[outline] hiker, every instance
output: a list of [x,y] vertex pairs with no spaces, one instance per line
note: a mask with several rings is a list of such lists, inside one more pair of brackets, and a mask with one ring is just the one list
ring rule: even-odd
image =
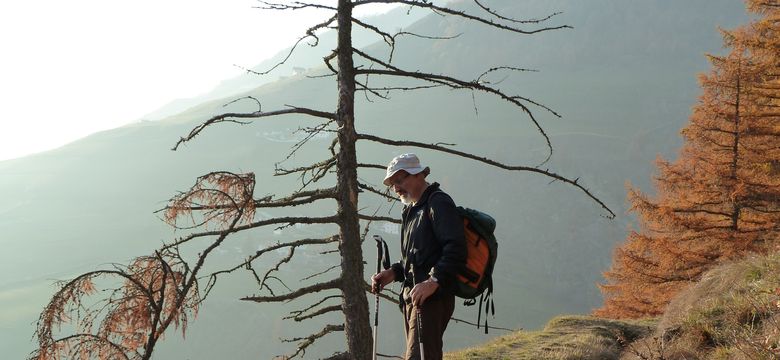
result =
[[384,184],[392,188],[403,204],[401,234],[401,261],[372,276],[372,291],[377,294],[384,286],[394,281],[403,282],[400,304],[405,320],[406,349],[405,360],[420,359],[420,342],[423,349],[425,360],[442,359],[443,335],[454,310],[455,302],[454,288],[455,276],[465,264],[466,252],[463,223],[452,198],[441,190],[438,183],[429,184],[425,179],[430,173],[430,167],[423,167],[415,154],[404,154],[396,157],[388,164]]

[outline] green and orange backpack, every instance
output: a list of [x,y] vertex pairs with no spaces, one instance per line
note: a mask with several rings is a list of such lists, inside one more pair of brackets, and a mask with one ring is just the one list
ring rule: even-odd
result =
[[494,235],[496,224],[495,219],[486,213],[474,209],[457,206],[458,211],[463,220],[467,251],[466,263],[460,274],[456,276],[455,296],[465,299],[463,305],[470,306],[475,305],[479,296],[479,308],[477,325],[479,329],[483,310],[485,314],[485,333],[489,332],[487,317],[495,314],[495,308],[492,297],[493,291],[492,275],[497,257],[497,240]]

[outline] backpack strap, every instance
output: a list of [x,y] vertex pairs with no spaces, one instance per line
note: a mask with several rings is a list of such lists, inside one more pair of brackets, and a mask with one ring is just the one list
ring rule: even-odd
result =
[[[431,213],[430,201],[433,196],[439,193],[443,194],[447,196],[452,200],[452,198],[441,190],[439,189],[434,190],[436,191],[431,192],[428,197],[425,204],[426,208],[425,210],[429,220],[433,220]],[[454,199],[453,202],[454,204]]]
[[480,327],[482,310],[484,304],[485,319],[484,326],[484,330],[485,334],[488,334],[489,325],[488,324],[488,314],[495,318],[495,308],[493,300],[493,294],[492,281],[486,289],[480,296],[480,300],[478,312],[477,326],[478,330]]

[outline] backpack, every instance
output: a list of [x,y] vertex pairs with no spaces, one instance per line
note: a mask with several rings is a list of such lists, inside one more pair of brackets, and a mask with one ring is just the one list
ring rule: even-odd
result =
[[467,259],[461,273],[456,276],[455,295],[465,299],[463,305],[468,306],[476,305],[476,298],[480,297],[477,324],[478,329],[480,325],[483,304],[485,313],[485,333],[488,333],[487,314],[495,315],[495,309],[492,298],[493,289],[492,274],[497,257],[497,241],[494,235],[496,220],[489,215],[478,210],[457,206],[458,213],[463,219],[467,251]]
[[488,314],[495,315],[495,309],[492,297],[493,289],[492,274],[497,256],[497,241],[494,235],[496,222],[490,215],[477,210],[458,206],[457,209],[464,221],[464,234],[466,239],[467,255],[466,263],[461,273],[456,276],[456,282],[455,295],[465,299],[463,305],[468,306],[476,305],[476,297],[480,296],[477,324],[480,328],[480,320],[484,303],[485,321],[485,333],[488,334],[488,323],[487,318]]

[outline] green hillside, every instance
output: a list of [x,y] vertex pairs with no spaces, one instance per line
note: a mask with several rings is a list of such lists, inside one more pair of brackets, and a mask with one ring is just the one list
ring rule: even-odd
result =
[[[486,211],[497,218],[500,252],[495,275],[496,326],[537,330],[557,314],[586,314],[602,300],[595,285],[608,265],[613,246],[624,238],[629,220],[623,215],[626,179],[646,188],[656,154],[674,155],[680,140],[676,136],[698,94],[695,74],[706,69],[705,53],[721,49],[716,26],[732,27],[746,20],[739,0],[642,1],[596,0],[586,2],[566,0],[517,2],[495,1],[496,7],[519,17],[541,17],[553,11],[564,11],[553,22],[572,25],[574,29],[530,36],[511,36],[474,27],[433,14],[405,29],[423,34],[440,35],[463,33],[455,40],[404,39],[394,53],[397,65],[475,79],[488,66],[511,65],[537,69],[541,72],[511,74],[501,83],[508,91],[528,96],[562,113],[561,119],[539,109],[534,109],[551,138],[555,152],[546,167],[585,184],[620,216],[608,221],[599,207],[574,189],[538,176],[503,172],[425,151],[417,151],[432,168],[432,176],[461,204]],[[256,111],[256,105],[248,100],[221,107],[239,96],[250,95],[262,100],[264,111],[292,104],[332,111],[336,100],[334,79],[291,76],[226,98],[210,99],[160,121],[146,121],[92,135],[56,150],[0,164],[0,305],[0,346],[8,358],[23,358],[32,348],[33,323],[53,290],[52,281],[149,253],[163,242],[182,235],[163,224],[154,213],[177,191],[187,189],[199,175],[215,170],[257,173],[256,196],[282,194],[300,185],[296,180],[272,176],[274,168],[300,137],[294,130],[314,123],[294,117],[212,127],[179,151],[169,151],[177,139],[211,115],[223,111]],[[426,142],[456,143],[459,150],[479,153],[511,164],[536,165],[546,156],[543,141],[526,118],[503,103],[478,95],[443,90],[393,94],[390,101],[363,97],[357,105],[357,131]],[[255,291],[253,278],[238,276],[219,285],[190,327],[186,341],[172,333],[158,350],[160,358],[213,359],[229,354],[235,359],[266,358],[287,352],[293,345],[279,342],[279,338],[299,336],[312,329],[280,320],[282,312],[300,304],[259,306],[235,300]],[[331,228],[301,227],[282,231],[260,230],[230,240],[219,249],[213,267],[229,264],[281,238],[328,234]],[[481,335],[468,326],[452,326],[447,332],[449,350],[478,344],[497,335]],[[381,315],[388,348],[400,348],[403,341],[399,313],[389,310]],[[383,164],[401,149],[360,144],[359,162]],[[322,152],[303,150],[283,165],[291,167],[322,159]],[[387,202],[367,197],[360,204],[369,210],[381,206],[387,216],[398,216],[398,207],[387,210]],[[369,169],[361,174],[361,181],[378,186],[383,171]],[[338,335],[323,339],[321,351],[336,349],[343,343]],[[371,230],[392,241],[398,237],[394,228],[375,227]],[[291,282],[301,278],[307,269],[296,268],[285,271]],[[468,320],[477,315],[459,306],[455,315]],[[312,140],[313,148],[330,144],[328,136]],[[379,54],[383,49],[373,44],[366,49]],[[330,261],[310,253],[310,261]],[[321,73],[322,68],[311,68],[309,74]],[[313,212],[332,211],[327,205]],[[395,245],[390,255],[399,256]]]

